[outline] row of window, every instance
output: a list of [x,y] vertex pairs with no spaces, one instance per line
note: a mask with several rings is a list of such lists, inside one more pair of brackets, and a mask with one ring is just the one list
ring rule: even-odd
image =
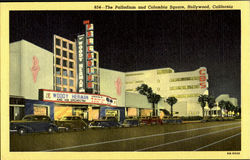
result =
[[61,65],[61,61],[62,62],[62,66],[65,67],[74,68],[74,62],[69,61],[65,60],[61,60],[60,58],[56,58],[56,63],[57,65]]
[[58,46],[62,46],[64,48],[68,48],[69,50],[73,50],[73,44],[71,43],[67,43],[67,42],[60,39],[56,39],[56,45]]
[[198,80],[201,78],[198,76],[194,77],[188,77],[178,78],[174,78],[170,79],[170,82],[183,81],[194,80]]
[[144,73],[135,73],[131,74],[127,74],[124,76],[131,76],[144,75]]
[[140,80],[138,81],[131,81],[125,83],[127,84],[140,83],[144,83],[144,81]]
[[173,73],[173,70],[171,69],[163,69],[161,70],[157,70],[157,74],[162,74]]
[[61,75],[65,76],[74,77],[74,71],[70,70],[68,71],[67,69],[63,69],[56,67],[56,73],[57,75]]
[[61,84],[66,85],[70,84],[68,85],[70,86],[74,86],[74,80],[70,79],[69,78],[69,82],[68,79],[59,77],[56,77],[56,84],[61,85]]
[[185,86],[176,86],[170,87],[170,90],[177,90],[190,89],[195,89],[200,88],[200,85],[187,85]]
[[172,95],[169,97],[183,98],[197,97],[199,97],[200,94],[181,94],[179,95]]
[[[63,88],[63,91],[68,91],[67,87],[56,86],[56,90],[58,91],[62,91]],[[69,90],[70,92],[74,92],[74,91],[71,87]]]
[[74,53],[65,51],[66,50],[62,50],[62,55],[61,53],[61,49],[57,48],[56,49],[56,55],[58,56],[62,56],[66,58],[73,59],[74,59]]

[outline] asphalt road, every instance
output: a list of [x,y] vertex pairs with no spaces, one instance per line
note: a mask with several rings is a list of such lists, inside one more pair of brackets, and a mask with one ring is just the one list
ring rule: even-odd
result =
[[145,151],[241,151],[241,124],[239,119],[234,121],[217,122],[197,123],[191,123],[175,125],[158,125],[124,128],[89,129],[84,131],[57,133],[47,134],[49,133],[34,133],[21,136],[17,134],[10,134],[10,151],[44,151],[48,152],[79,151],[138,151],[136,152]]

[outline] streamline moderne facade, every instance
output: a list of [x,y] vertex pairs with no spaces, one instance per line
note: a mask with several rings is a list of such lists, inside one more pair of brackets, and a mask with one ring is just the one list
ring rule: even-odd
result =
[[[169,97],[176,97],[178,100],[177,104],[174,105],[174,110],[177,116],[187,116],[202,115],[202,111],[200,105],[197,100],[198,100],[199,95],[204,94],[208,94],[208,83],[207,81],[208,77],[207,70],[205,67],[201,67],[198,69],[193,71],[183,72],[176,72],[170,68],[166,68],[147,70],[131,72],[126,72],[126,91],[128,92],[137,93],[136,88],[140,85],[144,83],[151,87],[154,92],[162,96],[165,101]],[[170,106],[165,103],[160,101],[159,105],[159,109],[167,108],[168,112],[170,110]]]

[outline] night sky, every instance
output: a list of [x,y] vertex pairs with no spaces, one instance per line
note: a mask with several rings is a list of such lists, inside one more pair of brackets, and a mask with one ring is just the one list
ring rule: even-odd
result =
[[24,39],[52,52],[53,50],[53,34],[55,34],[74,41],[77,35],[84,33],[84,27],[82,21],[87,20],[94,24],[95,48],[100,54],[100,67],[124,72],[168,67],[173,68],[176,72],[191,71],[203,66],[207,68],[208,72],[208,76],[209,90],[210,94],[216,97],[222,94],[227,94],[238,99],[240,105],[240,59],[241,55],[240,48],[241,44],[240,39],[241,30],[240,29],[240,11],[234,10],[229,11],[69,11],[61,12],[57,11],[35,12],[28,11],[16,12],[10,12],[10,42],[12,42]]

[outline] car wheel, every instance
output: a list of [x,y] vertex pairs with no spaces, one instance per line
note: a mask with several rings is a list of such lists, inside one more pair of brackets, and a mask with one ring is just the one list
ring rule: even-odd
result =
[[88,128],[85,126],[83,126],[82,129],[84,131]]
[[26,133],[26,130],[23,128],[22,128],[18,129],[19,136],[20,135],[22,135]]
[[53,133],[54,131],[54,127],[52,126],[51,125],[48,129],[48,133]]

